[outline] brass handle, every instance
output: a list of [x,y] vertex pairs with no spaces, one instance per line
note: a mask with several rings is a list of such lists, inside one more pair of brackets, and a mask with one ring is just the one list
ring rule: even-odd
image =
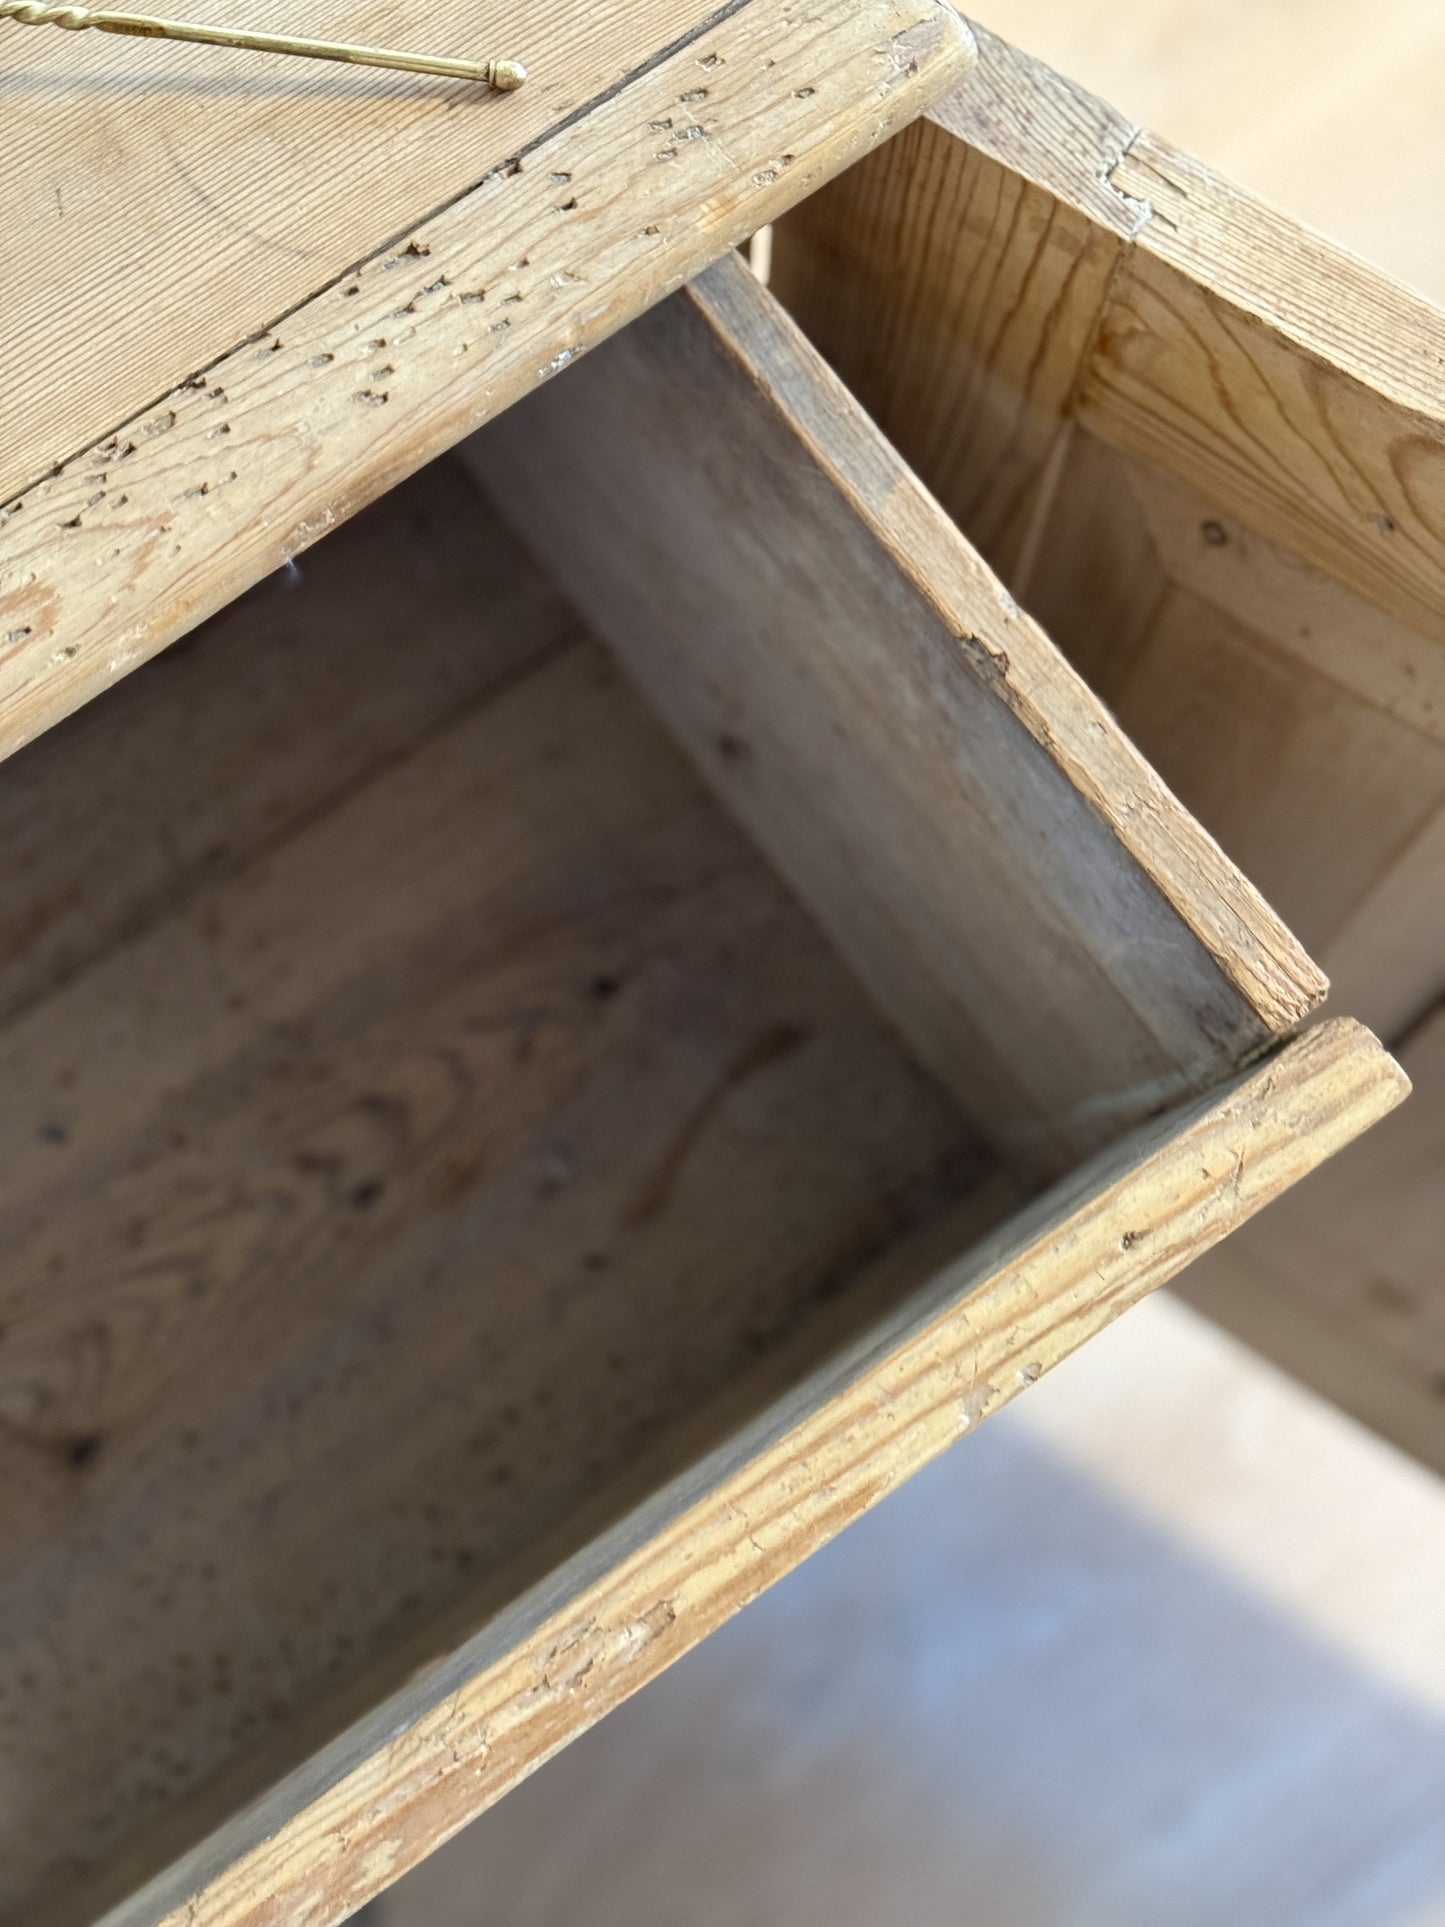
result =
[[147,38],[163,38],[292,55],[476,81],[500,91],[514,91],[526,81],[526,69],[518,62],[507,60],[472,61],[420,55],[363,46],[179,22],[132,13],[94,10],[79,6],[41,4],[39,0],[0,0],[0,19],[9,18],[20,24],[51,25],[74,31],[94,28],[103,32]]

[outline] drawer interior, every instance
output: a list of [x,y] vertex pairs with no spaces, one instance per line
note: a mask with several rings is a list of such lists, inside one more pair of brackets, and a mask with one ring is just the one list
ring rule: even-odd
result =
[[834,1302],[873,1256],[972,1194],[986,1222],[1009,1195],[952,1104],[909,1060],[839,962],[455,462],[443,460],[317,549],[296,583],[274,580],[10,764],[0,786],[5,971],[0,1442],[4,1471],[0,1914],[123,1847],[142,1824],[329,1693],[410,1651],[410,1638],[583,1509],[663,1431]]
[[[0,771],[0,1242],[0,1447],[6,1497],[0,1543],[0,1917],[76,1919],[127,1892],[730,1430],[890,1313],[1072,1163],[1230,1073],[1307,1008],[1316,980],[1286,935],[1173,804],[738,265],[731,264],[405,486]],[[627,439],[646,392],[664,428],[698,397],[685,448]],[[827,618],[809,621],[779,564],[796,557]],[[766,692],[745,733],[719,724],[748,684]],[[851,657],[856,632],[885,639],[890,659]],[[1042,955],[1060,990],[1030,1002]],[[1109,1244],[1126,1268],[1142,1229]]]

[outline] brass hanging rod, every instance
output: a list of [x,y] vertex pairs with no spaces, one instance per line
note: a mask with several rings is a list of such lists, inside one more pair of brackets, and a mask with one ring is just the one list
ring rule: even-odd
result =
[[525,66],[510,60],[471,61],[295,37],[181,22],[144,15],[74,6],[40,4],[40,0],[0,0],[0,16],[26,25],[52,25],[72,31],[91,29],[113,34],[193,42],[371,66],[474,81],[501,91],[515,91],[527,78]]

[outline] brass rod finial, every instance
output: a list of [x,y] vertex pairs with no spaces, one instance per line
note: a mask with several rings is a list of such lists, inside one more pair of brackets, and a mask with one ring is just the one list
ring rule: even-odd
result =
[[0,18],[30,25],[51,25],[76,32],[88,29],[134,37],[159,38],[292,55],[476,81],[501,92],[516,91],[528,77],[524,65],[512,60],[469,61],[289,36],[199,25],[132,13],[90,9],[84,6],[43,4],[41,0],[0,0]]

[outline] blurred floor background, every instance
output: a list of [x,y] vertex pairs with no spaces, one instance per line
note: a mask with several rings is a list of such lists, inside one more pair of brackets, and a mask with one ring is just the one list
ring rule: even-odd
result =
[[[368,1927],[1085,1927],[1432,1927],[1445,1921],[1445,1487],[1166,1297],[1130,1315],[534,1778],[367,1912]],[[1445,304],[1445,3],[1434,0],[1033,0],[998,0],[978,17],[1178,143]]]

